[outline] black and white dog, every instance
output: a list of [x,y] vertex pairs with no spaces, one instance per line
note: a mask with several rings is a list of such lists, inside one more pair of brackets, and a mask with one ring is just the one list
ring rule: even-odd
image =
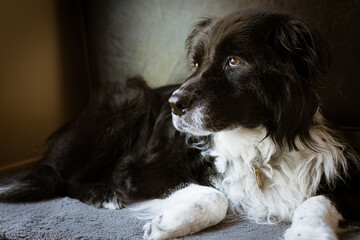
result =
[[192,75],[181,85],[150,89],[141,78],[128,79],[126,86],[111,84],[103,87],[80,116],[60,129],[51,136],[46,154],[34,167],[10,180],[0,188],[0,201],[36,201],[57,195],[69,196],[98,207],[118,209],[132,203],[148,200],[134,207],[144,216],[152,218],[144,227],[144,239],[169,239],[194,233],[220,222],[230,213],[262,222],[292,221],[292,227],[285,232],[285,239],[336,239],[342,220],[360,220],[360,184],[359,157],[337,132],[333,130],[322,116],[318,91],[328,69],[330,56],[326,43],[317,31],[307,24],[287,15],[248,10],[231,14],[221,18],[205,19],[197,23],[187,40],[189,62],[192,68]]

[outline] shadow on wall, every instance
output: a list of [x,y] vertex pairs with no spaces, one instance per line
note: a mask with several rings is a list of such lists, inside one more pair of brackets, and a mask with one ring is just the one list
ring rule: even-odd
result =
[[46,139],[54,130],[77,114],[87,101],[88,85],[85,81],[84,67],[79,28],[79,15],[77,1],[59,0],[2,0],[0,4],[0,96],[0,167],[30,158],[40,156]]

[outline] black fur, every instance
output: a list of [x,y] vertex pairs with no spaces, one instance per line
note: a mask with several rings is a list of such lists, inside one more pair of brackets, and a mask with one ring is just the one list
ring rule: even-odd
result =
[[207,174],[210,174],[211,163],[200,159],[198,150],[185,147],[185,135],[175,130],[171,123],[171,111],[167,101],[170,95],[178,86],[169,86],[151,90],[141,78],[132,78],[127,81],[127,85],[122,87],[115,83],[108,86],[97,96],[80,116],[57,131],[49,139],[48,150],[42,159],[33,167],[26,172],[17,177],[17,182],[22,183],[0,196],[1,201],[35,201],[45,199],[56,195],[69,196],[99,207],[105,201],[117,196],[119,203],[124,204],[148,198],[160,197],[179,185],[191,182],[202,184],[208,184]]
[[[198,135],[195,130],[212,133],[241,126],[247,128],[253,128],[261,125],[266,127],[268,134],[281,149],[299,149],[295,142],[297,136],[306,147],[317,149],[308,131],[315,124],[314,117],[321,103],[317,93],[324,79],[330,63],[330,55],[326,42],[317,31],[304,22],[286,15],[254,11],[244,11],[228,15],[220,19],[204,19],[195,25],[187,40],[188,54],[191,66],[197,62],[196,68],[184,84],[150,89],[141,78],[128,79],[126,87],[115,84],[104,86],[99,95],[94,97],[85,111],[73,121],[64,126],[50,137],[48,149],[43,158],[32,168],[16,177],[16,185],[0,195],[0,201],[31,201],[45,199],[56,195],[69,196],[99,207],[106,200],[117,198],[121,205],[146,199],[164,196],[172,189],[191,182],[210,186],[209,176],[213,174],[212,160],[202,158],[198,149],[189,146],[198,138],[189,138],[178,130]],[[358,159],[352,154],[353,150],[345,144],[344,151],[349,151],[349,171],[343,172],[338,181],[330,186],[325,180],[318,194],[326,194],[336,202],[339,210],[350,219],[360,219],[360,191]],[[205,108],[202,115],[206,116],[201,127],[191,129],[193,110],[201,106]],[[174,115],[183,118],[186,124],[174,121],[176,129],[171,123],[171,111],[168,101],[169,96]],[[241,63],[237,68],[229,67],[229,60],[235,56]]]
[[[270,136],[277,142],[280,147],[287,146],[291,149],[296,147],[294,140],[298,135],[305,144],[310,143],[309,129],[313,122],[313,117],[319,105],[317,92],[330,63],[330,54],[326,43],[318,32],[306,23],[282,14],[272,14],[254,11],[247,11],[242,14],[236,13],[227,16],[219,21],[205,19],[197,24],[187,40],[189,60],[199,64],[200,69],[193,74],[181,88],[186,92],[199,91],[195,94],[204,101],[219,106],[210,106],[208,113],[215,122],[212,126],[205,127],[216,131],[223,130],[233,123],[248,127],[253,127],[262,124],[266,126]],[[237,56],[247,63],[237,68],[228,68],[224,66],[229,56]],[[216,52],[216,58],[208,56]],[[201,37],[197,37],[202,32]],[[238,109],[233,108],[238,105]]]

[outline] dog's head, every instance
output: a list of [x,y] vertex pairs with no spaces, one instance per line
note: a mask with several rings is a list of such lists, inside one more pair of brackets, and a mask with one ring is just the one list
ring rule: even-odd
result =
[[187,41],[189,63],[192,67],[192,74],[178,90],[173,93],[169,100],[172,110],[174,126],[179,130],[196,135],[206,135],[239,127],[245,128],[266,127],[268,134],[280,147],[284,146],[295,147],[295,138],[298,137],[304,142],[310,141],[309,129],[313,123],[319,100],[317,94],[318,87],[329,66],[330,55],[326,44],[318,32],[304,22],[286,15],[251,10],[233,13],[222,18],[210,19],[205,19],[196,24]]

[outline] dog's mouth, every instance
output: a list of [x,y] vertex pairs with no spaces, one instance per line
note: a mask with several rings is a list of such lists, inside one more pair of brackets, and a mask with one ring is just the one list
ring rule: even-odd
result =
[[206,118],[206,113],[204,113],[204,108],[202,107],[198,107],[196,108],[188,109],[181,114],[177,114],[173,109],[172,112],[172,122],[174,127],[179,131],[189,133],[198,136],[204,136],[212,134],[212,131],[210,131],[206,129],[204,129],[204,118]]
[[197,101],[195,99],[192,93],[182,90],[178,89],[173,93],[169,99],[169,103],[172,109],[172,121],[174,126],[177,130],[195,135],[202,136],[208,135],[212,133],[212,132],[205,129],[206,110],[206,106],[202,105]]

